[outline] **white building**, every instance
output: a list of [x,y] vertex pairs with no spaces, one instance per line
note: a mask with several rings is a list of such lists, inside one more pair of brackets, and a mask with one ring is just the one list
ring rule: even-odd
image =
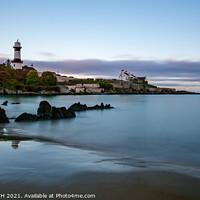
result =
[[14,59],[12,61],[13,65],[15,69],[22,69],[22,65],[23,61],[21,59],[21,47],[22,49],[21,44],[18,40],[14,43],[13,49],[14,47]]
[[126,81],[130,81],[132,79],[138,78],[132,73],[127,71],[121,70],[121,72],[119,76],[119,80]]

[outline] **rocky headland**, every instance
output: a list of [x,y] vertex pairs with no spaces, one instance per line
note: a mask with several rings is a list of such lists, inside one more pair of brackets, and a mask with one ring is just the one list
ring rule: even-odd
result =
[[[23,66],[22,69],[15,69],[8,63],[0,64],[0,95],[93,95],[93,94],[97,95],[124,94],[195,94],[194,92],[182,91],[177,91],[176,89],[172,88],[157,87],[157,86],[149,84],[146,77],[139,77],[133,76],[133,78],[129,72],[127,79],[115,79],[91,78],[83,79],[67,76],[63,76],[54,72],[47,71],[39,72],[35,69],[33,67]],[[123,72],[124,73],[127,77],[127,72]]]

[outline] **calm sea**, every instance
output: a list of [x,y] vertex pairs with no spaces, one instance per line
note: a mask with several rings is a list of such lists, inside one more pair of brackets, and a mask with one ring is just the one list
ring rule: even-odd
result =
[[[77,117],[73,119],[63,119],[59,120],[17,123],[13,120],[8,124],[0,124],[0,132],[6,129],[10,133],[22,134],[36,136],[42,140],[30,141],[20,141],[17,148],[12,148],[12,141],[0,142],[0,170],[1,180],[7,181],[10,178],[16,178],[23,177],[28,180],[33,179],[48,180],[70,175],[74,173],[85,171],[106,171],[110,172],[114,171],[145,170],[168,170],[200,177],[200,124],[199,120],[200,112],[200,95],[93,95],[87,96],[0,96],[0,104],[5,100],[9,101],[8,106],[4,107],[8,117],[16,117],[24,112],[35,114],[41,100],[47,100],[51,105],[60,107],[63,106],[68,107],[77,101],[90,106],[102,103],[111,104],[115,109],[109,110],[76,112]],[[11,104],[13,102],[21,102],[16,105]]]

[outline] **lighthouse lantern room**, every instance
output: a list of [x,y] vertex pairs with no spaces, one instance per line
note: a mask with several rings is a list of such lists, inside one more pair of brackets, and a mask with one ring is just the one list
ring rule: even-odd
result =
[[14,60],[12,60],[13,65],[15,68],[16,69],[22,69],[22,65],[23,61],[21,59],[21,47],[22,49],[21,44],[18,39],[14,44],[13,49],[14,47]]

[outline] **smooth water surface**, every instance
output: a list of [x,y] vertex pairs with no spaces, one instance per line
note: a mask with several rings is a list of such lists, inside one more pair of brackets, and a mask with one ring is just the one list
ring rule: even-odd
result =
[[[156,169],[164,168],[200,177],[200,125],[199,121],[200,109],[200,95],[95,95],[85,96],[0,96],[0,104],[5,100],[9,101],[8,105],[5,109],[8,117],[16,117],[24,112],[36,114],[39,103],[43,100],[47,100],[51,105],[60,107],[63,106],[68,107],[76,102],[86,103],[89,107],[102,102],[106,104],[108,103],[116,108],[102,111],[98,110],[80,112],[76,112],[77,117],[73,119],[65,119],[45,121],[17,123],[10,119],[10,124],[0,124],[0,132],[5,127],[9,132],[42,137],[42,142],[30,142],[23,141],[19,143],[18,149],[11,149],[11,142],[0,142],[0,156],[3,163],[0,167],[1,174],[6,174],[7,171],[14,172],[16,166],[26,169],[38,175],[40,170],[47,167],[45,163],[50,163],[50,173],[59,174],[57,168],[59,168],[59,172],[63,174],[65,167],[69,170],[65,174],[85,170],[106,170],[110,171],[117,170],[127,170],[139,168]],[[35,162],[25,162],[29,155]],[[20,102],[20,104],[10,104],[13,102]],[[45,139],[50,139],[51,142],[45,142]],[[14,167],[10,171],[10,167]]]

